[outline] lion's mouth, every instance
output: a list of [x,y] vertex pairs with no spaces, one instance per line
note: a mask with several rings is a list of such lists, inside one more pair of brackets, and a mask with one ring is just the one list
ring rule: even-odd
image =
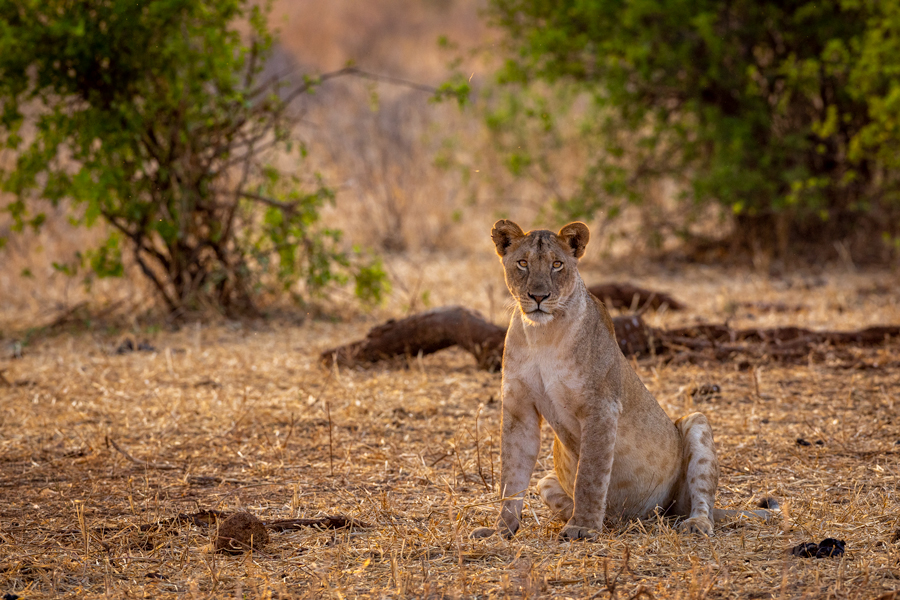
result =
[[523,310],[524,315],[527,320],[535,324],[539,324],[547,322],[553,319],[553,314],[543,307],[538,307],[531,310]]

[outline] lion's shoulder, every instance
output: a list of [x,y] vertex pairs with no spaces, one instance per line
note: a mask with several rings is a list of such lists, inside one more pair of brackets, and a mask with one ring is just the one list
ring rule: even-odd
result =
[[600,314],[603,323],[615,343],[616,340],[614,323],[610,314],[604,303],[598,298],[592,294],[589,295]]

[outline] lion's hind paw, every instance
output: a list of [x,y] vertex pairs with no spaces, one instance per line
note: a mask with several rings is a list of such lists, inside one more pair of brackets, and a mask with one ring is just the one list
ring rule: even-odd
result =
[[469,536],[472,539],[481,539],[489,537],[494,535],[498,532],[495,528],[485,527],[474,529]]

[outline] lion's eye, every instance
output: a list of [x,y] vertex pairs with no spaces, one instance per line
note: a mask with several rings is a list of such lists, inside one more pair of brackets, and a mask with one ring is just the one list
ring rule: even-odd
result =
[[527,260],[526,260],[522,259],[524,260],[520,260],[516,263],[521,267],[527,267],[528,263]]
[[563,262],[558,260],[552,263],[552,265],[554,269],[558,269],[562,268],[563,264]]

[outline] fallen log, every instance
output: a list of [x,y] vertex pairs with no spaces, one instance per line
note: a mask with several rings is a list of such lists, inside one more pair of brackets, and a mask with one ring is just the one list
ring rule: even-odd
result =
[[344,366],[378,362],[392,357],[426,355],[456,345],[472,353],[480,369],[491,370],[499,369],[506,330],[489,322],[476,312],[459,306],[449,306],[422,312],[400,320],[391,320],[370,330],[365,339],[325,351],[321,355],[321,359],[329,364],[335,361]]
[[[506,330],[488,321],[477,312],[460,306],[449,306],[422,312],[400,320],[390,320],[371,329],[364,339],[322,352],[319,359],[330,366],[336,360],[341,366],[352,366],[372,363],[398,356],[411,356],[426,355],[456,345],[472,354],[481,370],[498,371],[501,364]],[[617,339],[623,351],[629,355],[650,353],[650,330],[638,314],[613,318]]]
[[[348,366],[372,363],[398,356],[414,356],[430,354],[451,346],[458,346],[472,354],[481,369],[492,371],[500,370],[506,330],[491,323],[475,311],[458,306],[451,306],[434,309],[399,320],[391,320],[370,330],[365,339],[325,351],[319,356],[324,363]],[[617,308],[643,310],[649,307],[656,309],[666,306],[671,310],[682,310],[685,306],[667,294],[646,289],[627,283],[608,283],[589,286],[588,291],[608,305]],[[641,355],[651,351],[652,332],[641,319],[640,312],[635,316],[614,317],[613,321],[620,347],[626,355]]]
[[854,331],[817,331],[791,326],[766,329],[755,328],[736,330],[722,324],[703,324],[668,330],[654,330],[653,334],[662,348],[653,349],[659,354],[670,352],[690,354],[692,359],[699,357],[715,360],[726,360],[739,353],[761,358],[766,357],[782,361],[803,359],[822,347],[836,347],[848,345],[869,346],[882,344],[891,339],[900,337],[900,326],[876,326]]
[[900,333],[900,326],[875,326],[855,331],[817,331],[791,326],[766,329],[755,328],[735,330],[724,324],[700,324],[664,331],[665,337],[702,340],[709,344],[742,342],[754,342],[782,346],[790,344],[799,345],[798,342],[805,345],[823,343],[868,345],[879,344],[885,341],[886,337],[897,337]]
[[[617,340],[625,356],[668,355],[677,360],[728,360],[739,354],[777,360],[800,360],[823,345],[849,345],[869,346],[880,344],[891,338],[900,338],[900,326],[878,326],[855,331],[816,331],[791,326],[766,329],[733,329],[724,324],[703,324],[667,330],[649,327],[638,315],[613,317]],[[320,359],[328,366],[336,361],[343,366],[365,365],[400,356],[426,355],[456,345],[471,353],[482,370],[495,371],[500,369],[506,330],[491,323],[475,311],[458,306],[451,306],[431,310],[398,320],[391,320],[370,330],[365,339],[321,352]]]

